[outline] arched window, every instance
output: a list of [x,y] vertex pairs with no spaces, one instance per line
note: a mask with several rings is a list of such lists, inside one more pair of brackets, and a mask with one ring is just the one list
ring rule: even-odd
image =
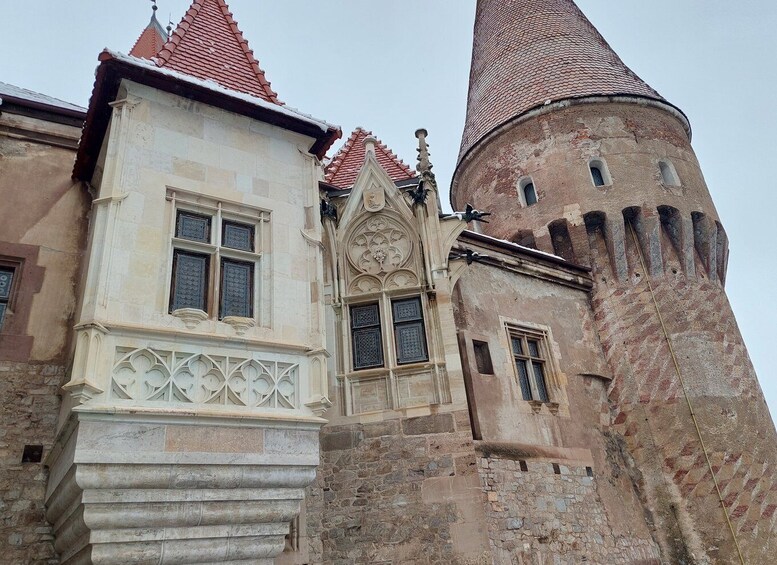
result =
[[592,159],[589,163],[589,169],[593,185],[597,187],[603,187],[612,184],[612,182],[605,162],[601,159]]
[[533,181],[530,177],[525,177],[519,181],[519,193],[525,206],[530,206],[536,204],[538,200],[537,193]]
[[535,188],[533,183],[529,182],[523,187],[525,201],[527,206],[531,205],[536,204],[537,200],[537,196]]
[[679,178],[673,165],[670,161],[666,160],[659,160],[659,166],[662,182],[666,186],[680,186]]

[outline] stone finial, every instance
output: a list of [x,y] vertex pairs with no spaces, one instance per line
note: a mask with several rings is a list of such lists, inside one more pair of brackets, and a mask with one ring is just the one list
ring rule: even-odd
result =
[[421,128],[415,131],[415,135],[419,141],[418,154],[418,163],[416,167],[417,171],[422,173],[426,172],[430,172],[433,166],[430,161],[429,156],[428,145],[425,138],[428,136],[428,130]]
[[377,139],[372,135],[366,137],[363,141],[364,146],[366,151],[365,156],[368,154],[375,156],[375,147],[377,143]]

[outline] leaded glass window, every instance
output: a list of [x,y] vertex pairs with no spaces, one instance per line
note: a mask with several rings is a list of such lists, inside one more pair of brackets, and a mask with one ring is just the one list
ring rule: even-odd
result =
[[518,381],[523,399],[528,401],[535,400],[546,402],[550,402],[546,381],[546,359],[544,353],[544,337],[540,335],[524,334],[517,331],[511,331],[510,337],[512,353],[517,372]]
[[191,308],[206,311],[209,263],[209,256],[176,249],[174,253],[173,266],[173,276],[171,298],[171,312],[183,308]]
[[183,239],[205,243],[210,243],[210,237],[211,219],[209,216],[205,216],[185,211],[179,211],[177,215],[176,232],[176,237]]
[[254,263],[223,259],[221,266],[221,293],[220,318],[231,316],[253,318],[253,281]]
[[245,251],[254,251],[254,226],[228,221],[224,221],[222,232],[222,246]]
[[0,329],[2,326],[11,296],[11,292],[15,273],[15,269],[8,267],[0,267]]
[[392,309],[397,359],[397,364],[404,364],[427,361],[428,357],[421,302],[420,296],[411,298],[392,301]]
[[353,355],[354,370],[378,367],[382,367],[384,363],[381,327],[380,326],[380,314],[378,302],[373,304],[350,306]]

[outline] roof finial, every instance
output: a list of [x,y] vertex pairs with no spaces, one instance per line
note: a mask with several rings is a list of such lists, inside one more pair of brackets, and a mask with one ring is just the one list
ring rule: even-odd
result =
[[151,0],[152,4],[152,8],[153,14],[154,16],[157,10],[158,10],[157,1],[158,0]]
[[433,166],[430,161],[429,156],[428,145],[425,138],[428,136],[428,130],[421,128],[415,131],[415,135],[419,141],[419,147],[417,148],[418,156],[417,158],[418,162],[416,170],[421,173],[430,172]]
[[172,15],[170,12],[168,20],[168,24],[166,28],[167,34],[167,39],[169,40],[172,33],[173,26]]
[[375,155],[375,147],[377,143],[377,139],[372,135],[368,135],[363,141],[365,149],[365,157],[369,154]]

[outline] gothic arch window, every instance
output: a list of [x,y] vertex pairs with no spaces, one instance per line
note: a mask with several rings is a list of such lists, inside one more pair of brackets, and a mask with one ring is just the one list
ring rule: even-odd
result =
[[537,193],[532,177],[525,177],[519,181],[519,193],[523,206],[531,206],[537,203],[538,199]]
[[596,187],[608,186],[612,184],[612,180],[610,176],[608,168],[604,160],[600,158],[589,160],[589,170],[592,183]]
[[659,161],[659,169],[663,185],[674,187],[680,186],[680,181],[673,164],[668,159],[663,159]]

